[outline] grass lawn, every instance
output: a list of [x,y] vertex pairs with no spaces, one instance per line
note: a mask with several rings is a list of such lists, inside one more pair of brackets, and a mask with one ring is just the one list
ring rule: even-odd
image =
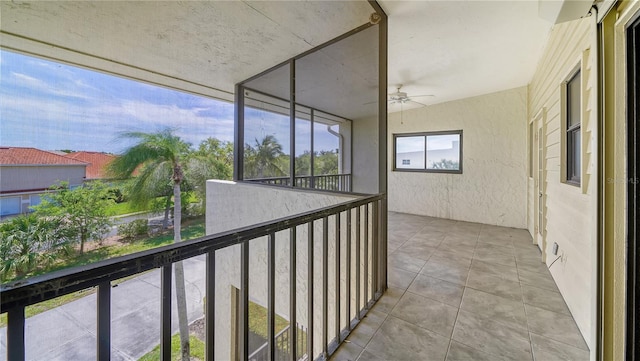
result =
[[123,203],[118,203],[114,204],[108,208],[108,214],[111,214],[115,216],[128,214],[135,213],[141,211],[138,209],[134,209],[130,203],[128,202],[121,202]]
[[[109,207],[108,210],[109,214],[116,216],[134,213],[145,211],[133,207],[130,202],[122,202],[120,203],[116,203]],[[199,203],[200,201],[197,196],[190,193],[186,195],[187,199],[185,201],[189,203]],[[164,197],[160,197],[157,199],[161,202],[163,202],[165,198]]]
[[[196,337],[191,334],[189,338],[190,342],[190,353],[191,359],[195,359],[204,360],[205,356],[205,344]],[[181,361],[181,348],[179,334],[175,334],[171,339],[171,361]],[[146,354],[141,357],[138,361],[156,361],[161,359],[160,354],[160,344],[153,349],[153,350]]]
[[[267,309],[256,303],[249,301],[249,329],[258,335],[266,339],[268,338],[267,321]],[[288,321],[281,317],[276,314],[275,317],[275,334],[277,334],[282,330],[289,324]]]
[[[41,269],[29,275],[30,277],[72,267],[84,265],[115,257],[138,252],[173,243],[173,232],[169,233],[135,241],[127,244],[107,246],[88,251],[81,255],[79,254],[72,258],[67,260],[62,260],[45,269]],[[25,312],[25,317],[27,318],[83,297],[91,294],[95,292],[95,288],[79,291],[26,307]],[[204,219],[183,222],[183,227],[181,232],[182,240],[186,240],[204,236],[205,230]],[[7,314],[5,313],[0,315],[0,327],[6,326],[7,318]],[[127,279],[123,279],[115,282],[116,283],[122,282]]]

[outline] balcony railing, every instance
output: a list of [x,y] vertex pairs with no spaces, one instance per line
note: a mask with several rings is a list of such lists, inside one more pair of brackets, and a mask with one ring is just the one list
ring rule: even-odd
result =
[[[303,334],[307,332],[303,326],[297,325],[297,340],[291,340],[292,334],[290,326],[286,327],[278,333],[275,337],[276,356],[273,360],[269,358],[269,343],[267,342],[260,347],[249,356],[249,361],[285,361],[293,359],[296,360],[306,360],[305,344],[304,343],[305,339]],[[295,357],[289,352],[291,343],[291,341],[295,341],[297,348],[297,354]]]
[[[299,176],[295,176],[295,187],[316,189],[340,192],[351,192],[351,174],[335,174],[331,175]],[[263,178],[245,179],[245,181],[284,186],[291,186],[291,177],[270,177],[268,178]]]
[[[298,327],[290,327],[287,336],[289,360],[328,358],[386,289],[386,253],[385,220],[386,200],[383,195],[373,195],[296,215],[120,257],[59,271],[0,286],[0,313],[8,313],[7,340],[7,360],[25,360],[25,307],[91,287],[97,287],[96,319],[97,360],[109,360],[111,353],[111,294],[113,281],[155,269],[161,269],[160,296],[160,328],[158,332],[162,360],[169,360],[171,352],[172,275],[174,263],[206,254],[205,302],[206,360],[213,360],[215,355],[215,317],[216,313],[215,290],[216,253],[235,246],[240,248],[240,279],[238,305],[237,333],[231,337],[237,350],[236,359],[249,360],[249,270],[250,250],[259,242],[264,242],[267,268],[267,358],[275,361],[278,339],[275,330],[276,243],[282,248],[282,238],[276,239],[276,233],[289,235],[285,245],[289,250],[287,275],[292,281],[305,277],[306,289],[296,290],[296,282],[289,282],[288,309],[288,325],[298,325],[298,318],[306,318],[305,346],[299,344]],[[298,259],[297,246],[306,249],[306,259]],[[296,305],[306,299],[306,310],[301,314]],[[306,275],[299,277],[301,265],[307,268]],[[322,283],[314,285],[314,277]]]

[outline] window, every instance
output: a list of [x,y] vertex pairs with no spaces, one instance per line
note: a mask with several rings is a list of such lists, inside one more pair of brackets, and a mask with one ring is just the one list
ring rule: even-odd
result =
[[9,197],[5,198],[0,198],[0,216],[19,214],[21,205],[21,197]]
[[36,206],[40,204],[41,204],[41,195],[37,194],[35,195],[31,195],[30,198],[30,207]]
[[399,134],[394,134],[394,170],[399,171],[415,171],[449,173],[462,173],[462,130],[456,131],[434,132],[423,133]]
[[566,83],[566,176],[567,183],[580,186],[581,178],[581,131],[581,87],[580,70],[578,70]]

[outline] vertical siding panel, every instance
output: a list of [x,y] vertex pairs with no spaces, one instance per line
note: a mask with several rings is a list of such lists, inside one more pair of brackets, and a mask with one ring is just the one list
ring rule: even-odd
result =
[[[560,253],[565,255],[564,260],[560,260],[552,266],[550,270],[588,345],[592,348],[591,329],[595,324],[591,311],[591,300],[596,294],[591,278],[592,272],[596,264],[592,259],[591,248],[595,247],[595,236],[591,222],[596,210],[591,208],[595,156],[593,149],[595,143],[594,134],[596,110],[593,97],[596,86],[594,56],[591,51],[592,37],[591,19],[587,18],[555,25],[552,31],[544,53],[529,86],[529,119],[533,118],[541,109],[546,108],[547,114],[544,173],[546,208],[545,228],[544,232],[547,242],[547,265],[556,260],[551,254],[551,247],[555,241],[560,245]],[[582,156],[582,177],[583,187],[576,187],[561,183],[560,175],[564,162],[561,158],[563,143],[561,105],[561,87],[571,71],[580,61],[581,65],[583,83]],[[533,204],[529,204],[529,210],[532,215]]]

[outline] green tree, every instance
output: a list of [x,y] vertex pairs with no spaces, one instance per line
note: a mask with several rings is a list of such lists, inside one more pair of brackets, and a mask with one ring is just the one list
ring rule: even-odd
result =
[[285,155],[282,149],[282,145],[278,142],[274,135],[267,135],[261,140],[255,139],[255,148],[249,145],[245,145],[245,168],[248,173],[244,177],[255,177],[259,178],[281,176],[287,174],[282,169],[280,159]]
[[193,191],[200,201],[202,214],[206,211],[206,181],[209,179],[217,179],[228,180],[232,179],[233,163],[233,143],[221,141],[214,138],[207,138],[201,142],[197,150],[190,153],[187,161],[186,176],[192,186]]
[[27,214],[18,216],[0,225],[0,281],[5,282],[14,278],[21,278],[34,270],[39,266],[46,266],[56,259],[61,250],[66,250],[64,239],[60,237],[58,230],[58,223],[55,219],[38,217],[34,214]]
[[[168,182],[172,185],[173,191],[174,217],[174,243],[179,243],[181,239],[181,186],[184,180],[184,162],[188,155],[190,146],[173,133],[173,129],[166,129],[155,133],[133,132],[122,133],[122,138],[134,140],[135,144],[126,150],[109,165],[109,172],[117,178],[131,178],[137,170],[142,169],[134,180],[133,190],[153,189],[152,184],[162,187]],[[182,356],[182,361],[188,361],[190,357],[190,346],[186,302],[186,296],[183,265],[181,261],[174,264],[176,294]],[[130,197],[136,197],[133,192]]]
[[444,157],[441,161],[437,162],[432,162],[432,168],[435,169],[459,169],[459,162],[454,161],[450,159],[444,159]]
[[60,231],[64,237],[74,243],[80,243],[80,254],[84,252],[85,243],[90,240],[99,239],[109,230],[112,225],[109,212],[109,208],[115,203],[109,192],[109,188],[103,183],[98,180],[73,189],[69,188],[68,183],[61,182],[51,187],[54,191],[43,197],[42,203],[34,208],[37,216],[54,220],[58,223]]
[[308,150],[295,158],[295,176],[306,176],[311,175],[311,171],[310,167],[311,161],[311,154]]
[[338,155],[336,151],[329,151],[324,150],[315,153],[317,154],[314,157],[314,170],[316,175],[321,175],[338,174]]

